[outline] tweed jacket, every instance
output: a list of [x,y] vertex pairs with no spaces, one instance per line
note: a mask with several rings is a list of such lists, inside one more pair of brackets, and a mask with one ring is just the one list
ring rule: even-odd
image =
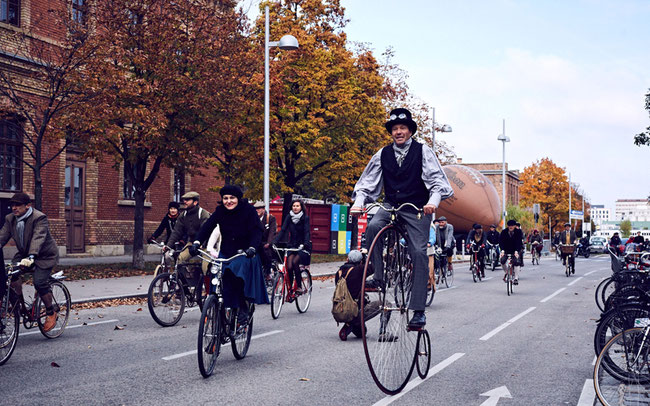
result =
[[33,212],[25,221],[23,238],[24,242],[24,247],[18,246],[17,232],[16,228],[17,220],[13,213],[6,216],[4,225],[0,230],[0,247],[5,245],[12,237],[17,245],[18,251],[12,261],[17,262],[26,257],[33,255],[35,259],[35,264],[38,268],[45,269],[52,269],[58,262],[58,248],[50,232],[47,218],[45,214],[33,208]]

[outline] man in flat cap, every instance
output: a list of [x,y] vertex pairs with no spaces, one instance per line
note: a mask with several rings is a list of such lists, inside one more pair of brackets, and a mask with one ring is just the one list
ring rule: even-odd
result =
[[265,210],[265,202],[259,201],[253,205],[257,212],[257,214],[264,228],[262,239],[262,245],[259,250],[261,260],[266,279],[270,276],[270,269],[272,261],[272,249],[271,244],[272,244],[277,232],[277,222],[276,218]]
[[[427,244],[429,237],[429,229],[433,214],[442,200],[452,196],[453,191],[432,149],[412,139],[417,130],[417,125],[412,118],[411,112],[402,107],[391,111],[385,127],[393,139],[393,143],[379,150],[371,159],[355,186],[352,198],[354,202],[350,214],[357,215],[362,212],[364,204],[377,201],[383,189],[385,196],[385,205],[396,207],[404,203],[410,203],[422,209],[424,215],[420,219],[414,209],[404,209],[397,214],[406,227],[409,252],[413,262],[413,279],[409,308],[414,313],[408,324],[409,328],[414,329],[422,328],[427,322],[424,314],[428,276]],[[376,235],[390,220],[390,213],[380,209],[373,217],[368,226],[366,233],[366,243],[368,248]],[[383,283],[383,271],[381,249],[373,251],[371,261],[374,267],[374,275],[372,280],[366,282],[366,286],[382,289]]]
[[[34,268],[33,280],[35,289],[45,305],[47,317],[43,326],[43,331],[50,331],[55,327],[59,308],[53,304],[52,292],[48,281],[53,268],[58,262],[58,248],[50,232],[46,215],[32,207],[31,199],[27,194],[20,192],[14,194],[9,203],[13,212],[6,216],[4,225],[0,231],[0,248],[4,246],[11,238],[15,241],[18,251],[12,260],[27,268]],[[11,282],[12,290],[22,297],[22,278],[17,278]]]
[[[199,200],[200,196],[198,192],[191,191],[184,194],[181,198],[181,200],[185,206],[185,210],[178,218],[170,237],[167,242],[165,250],[169,250],[169,247],[173,248],[175,243],[181,241],[185,243],[184,247],[178,258],[179,263],[188,263],[193,256],[189,253],[189,247],[194,240],[196,235],[203,224],[210,216],[209,212],[199,206]],[[203,270],[206,271],[208,264],[203,262]]]

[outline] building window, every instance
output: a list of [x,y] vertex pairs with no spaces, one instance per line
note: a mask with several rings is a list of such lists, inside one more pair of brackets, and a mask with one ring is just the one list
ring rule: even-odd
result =
[[22,190],[22,171],[22,129],[15,121],[2,120],[0,123],[0,190],[9,191]]
[[[127,169],[127,165],[124,165],[124,169],[123,190],[123,198],[126,200],[135,200],[135,187],[131,179],[128,175]],[[132,171],[134,172],[134,178],[135,176],[135,166],[130,166]]]
[[181,196],[185,194],[185,171],[176,169],[175,168],[173,178],[173,200],[177,202],[181,202]]
[[87,7],[87,0],[72,0],[72,20],[82,25],[86,23]]
[[20,7],[20,0],[0,0],[0,22],[11,24],[19,27]]

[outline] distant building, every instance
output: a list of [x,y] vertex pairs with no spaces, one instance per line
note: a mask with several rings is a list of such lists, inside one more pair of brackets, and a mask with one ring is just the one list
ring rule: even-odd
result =
[[[601,225],[599,230],[594,233],[595,236],[601,236],[609,238],[616,232],[622,235],[620,228],[621,220],[612,220],[608,221],[603,221]],[[631,221],[631,235],[636,235],[637,232],[640,232],[643,237],[650,240],[650,221]]]
[[618,199],[615,203],[615,220],[629,220],[633,222],[636,221],[650,221],[650,198],[645,199]]
[[[496,189],[499,195],[499,199],[502,205],[502,182],[503,178],[502,167],[502,163],[464,163],[461,158],[458,158],[456,163],[473,168],[477,170],[490,180]],[[519,205],[519,187],[521,183],[518,170],[508,170],[508,165],[506,162],[506,201],[514,205]]]
[[602,225],[603,221],[611,221],[611,209],[603,207],[605,205],[597,205],[593,204],[589,210],[590,218],[597,227]]

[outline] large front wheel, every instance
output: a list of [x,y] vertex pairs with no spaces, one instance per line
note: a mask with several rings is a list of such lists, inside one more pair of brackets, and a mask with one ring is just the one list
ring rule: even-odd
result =
[[296,298],[296,306],[299,313],[305,313],[309,307],[311,301],[312,289],[312,278],[310,272],[306,268],[301,271],[302,286],[299,294]]
[[[366,361],[373,379],[377,386],[385,393],[393,395],[401,391],[409,380],[415,365],[418,332],[409,330],[407,326],[412,312],[407,306],[408,301],[406,297],[407,288],[404,271],[400,265],[404,263],[407,254],[406,249],[399,241],[404,237],[394,225],[388,225],[379,232],[371,244],[365,265],[361,296],[362,300],[361,310],[362,336]],[[378,249],[380,253],[382,264],[373,264],[376,273],[379,267],[383,267],[383,276],[377,293],[366,292],[366,278],[370,277],[370,260]]]
[[221,324],[222,319],[220,313],[221,309],[221,305],[215,295],[209,295],[203,306],[200,323],[199,323],[197,352],[198,358],[199,369],[203,377],[207,378],[213,373],[217,358],[219,354],[221,346],[221,336],[223,327]]
[[56,312],[56,324],[51,330],[47,331],[43,327],[47,317],[45,306],[42,300],[38,297],[35,304],[38,316],[38,325],[39,329],[44,336],[51,339],[59,337],[63,332],[68,324],[72,303],[69,291],[65,285],[61,282],[51,282],[52,299],[53,297],[52,303]]
[[185,306],[185,294],[182,286],[174,274],[166,273],[160,273],[151,283],[148,290],[148,309],[153,319],[161,326],[166,327],[175,325],[182,317]]

